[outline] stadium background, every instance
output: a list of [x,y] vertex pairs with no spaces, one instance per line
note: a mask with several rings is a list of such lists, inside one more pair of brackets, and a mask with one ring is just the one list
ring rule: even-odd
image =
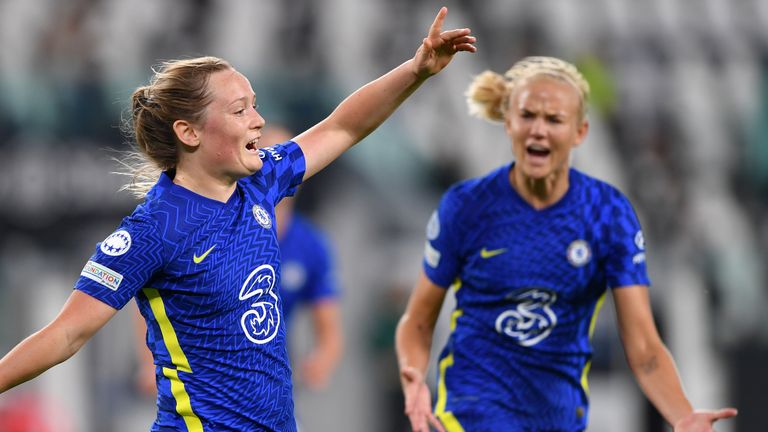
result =
[[[646,231],[654,308],[663,335],[677,360],[691,400],[698,407],[738,406],[740,417],[719,426],[720,431],[765,431],[762,413],[768,404],[768,336],[766,266],[768,229],[768,2],[761,0],[488,0],[443,2],[450,8],[447,27],[470,26],[478,38],[478,54],[459,56],[446,71],[429,81],[381,128],[304,187],[299,206],[334,238],[343,293],[342,306],[347,351],[330,388],[322,394],[299,390],[297,405],[305,431],[401,431],[405,423],[392,344],[394,327],[419,267],[425,222],[444,189],[453,181],[482,174],[510,158],[510,145],[501,127],[468,117],[462,94],[474,74],[489,68],[503,73],[521,55],[555,55],[578,64],[593,85],[590,137],[576,152],[573,165],[619,186],[633,200]],[[123,182],[110,158],[126,146],[118,127],[131,90],[149,79],[151,66],[164,59],[210,54],[226,58],[251,79],[266,122],[280,122],[300,131],[322,118],[348,93],[411,56],[441,4],[430,0],[164,0],[0,0],[0,349],[3,353],[55,316],[96,242],[102,240],[137,203],[117,190]],[[139,394],[134,383],[136,363],[130,313],[118,314],[77,356],[33,381],[0,397],[0,430],[10,430],[10,415],[36,417],[54,431],[146,431],[153,418],[153,405]],[[662,429],[628,372],[616,334],[612,306],[603,308],[594,341],[597,356],[590,377],[593,399],[590,431],[657,431]],[[308,320],[300,319],[293,328],[293,354],[305,352],[309,343]]]

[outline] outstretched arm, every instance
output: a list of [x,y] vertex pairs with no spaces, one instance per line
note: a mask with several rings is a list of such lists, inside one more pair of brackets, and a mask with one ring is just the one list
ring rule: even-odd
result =
[[300,135],[295,140],[304,152],[306,164],[305,180],[315,174],[341,155],[345,151],[367,136],[389,117],[401,103],[417,89],[426,79],[442,70],[458,51],[475,52],[475,38],[470,35],[470,29],[441,30],[448,9],[442,7],[413,59],[407,61],[381,77],[367,84],[345,99],[327,118]]
[[28,337],[21,342],[4,357],[0,361],[0,393],[29,380],[39,375],[48,369],[66,360],[72,356],[115,314],[117,310],[94,298],[78,290],[74,290],[56,318],[44,328]]
[[422,271],[411,295],[405,312],[399,322],[396,332],[396,348],[400,373],[401,383],[405,398],[405,413],[409,418],[413,432],[428,432],[430,424],[439,431],[444,430],[441,424],[432,413],[430,392],[424,379],[428,366],[434,328],[446,294],[446,289],[431,282]]
[[612,290],[618,319],[620,334],[629,365],[644,393],[669,424],[673,425],[676,432],[710,432],[715,421],[736,415],[736,410],[731,408],[715,411],[694,410],[684,393],[678,373],[671,355],[661,340],[653,320],[647,286],[632,286]]

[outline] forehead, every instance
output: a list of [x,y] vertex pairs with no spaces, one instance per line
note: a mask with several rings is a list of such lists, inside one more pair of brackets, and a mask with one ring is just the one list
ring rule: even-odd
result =
[[211,74],[208,85],[212,96],[213,96],[212,104],[221,105],[228,105],[242,98],[246,98],[246,100],[250,100],[254,93],[251,85],[248,79],[241,73],[233,69],[218,71]]
[[549,109],[566,110],[578,110],[580,106],[580,92],[571,84],[554,76],[544,75],[537,75],[526,79],[516,86],[512,93],[511,102],[514,106],[523,106],[528,107],[542,104]]

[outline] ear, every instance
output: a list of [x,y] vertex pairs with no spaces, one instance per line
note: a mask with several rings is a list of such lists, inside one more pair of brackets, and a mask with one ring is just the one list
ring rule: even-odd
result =
[[589,128],[589,122],[585,119],[578,128],[576,140],[573,147],[576,147],[581,144],[587,135]]
[[188,146],[195,147],[199,146],[200,142],[200,138],[197,129],[189,122],[185,120],[176,120],[173,124],[173,129],[178,139],[184,144]]
[[506,114],[505,114],[504,119],[504,127],[507,134],[507,135],[511,136],[511,116]]

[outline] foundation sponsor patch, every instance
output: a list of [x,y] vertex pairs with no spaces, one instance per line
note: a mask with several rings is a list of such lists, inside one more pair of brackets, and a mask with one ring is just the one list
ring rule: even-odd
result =
[[84,267],[81,273],[81,275],[98,283],[114,291],[116,291],[123,279],[123,275],[117,272],[95,262],[89,260]]

